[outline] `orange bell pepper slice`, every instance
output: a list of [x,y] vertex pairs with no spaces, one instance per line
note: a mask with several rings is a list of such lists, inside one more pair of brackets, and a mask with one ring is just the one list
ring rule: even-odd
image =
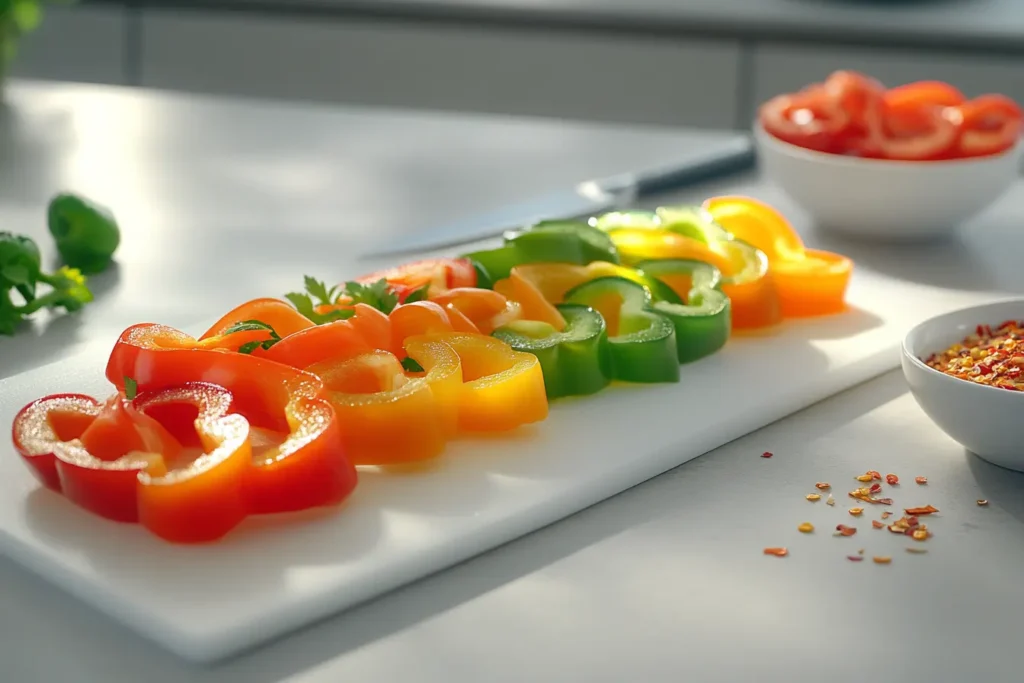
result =
[[767,255],[779,294],[783,316],[789,317],[817,316],[842,312],[846,307],[845,298],[853,268],[853,262],[845,256],[825,251],[807,249],[799,236],[786,219],[771,206],[747,197],[724,196],[707,199],[703,206],[715,221],[733,235],[759,248]]
[[[14,441],[17,449],[36,472],[42,463],[58,477],[47,484],[74,503],[102,517],[123,522],[138,522],[156,535],[171,542],[196,543],[217,540],[239,524],[250,512],[245,490],[245,475],[251,467],[252,451],[249,440],[249,424],[242,416],[228,414],[233,398],[226,390],[212,385],[192,384],[140,396],[131,402],[118,394],[101,406],[89,397],[70,395],[49,396],[25,407],[14,420]],[[173,441],[172,429],[185,427],[176,434],[190,449],[174,440],[175,449],[148,450],[144,432],[156,425],[162,433],[157,444]],[[168,429],[151,412],[174,418]],[[186,414],[191,420],[179,419]]]
[[542,290],[514,267],[507,278],[494,283],[494,288],[510,300],[517,302],[520,306],[522,318],[526,320],[543,322],[548,324],[559,332],[564,331],[566,324],[565,319],[555,306],[545,296]]
[[411,343],[408,354],[426,370],[421,376],[408,376],[398,359],[388,351],[380,350],[340,362],[325,361],[309,368],[325,382],[325,396],[346,428],[343,435],[349,456],[356,465],[390,465],[425,460],[439,455],[457,429],[458,399],[462,383],[461,365],[457,354],[446,343]]
[[459,358],[462,371],[462,382],[458,398],[458,428],[466,432],[490,432],[505,431],[545,419],[549,410],[541,367],[535,355],[515,351],[507,344],[493,337],[471,334],[448,333],[412,337],[406,341],[407,348],[411,349],[420,344],[441,342],[452,348]]
[[[261,342],[270,339],[269,332],[264,330],[246,330],[224,335],[228,329],[240,322],[257,320],[270,326],[282,338],[314,326],[313,322],[301,314],[292,306],[284,301],[271,298],[260,298],[244,303],[226,314],[198,338],[209,348],[223,348],[235,350],[250,342]],[[257,347],[251,353],[256,356],[267,354],[264,349]]]
[[123,391],[127,380],[133,381],[140,392],[157,391],[196,381],[209,382],[225,388],[233,397],[232,411],[241,414],[263,437],[264,446],[254,449],[251,468],[246,475],[245,487],[250,513],[282,512],[336,504],[345,498],[356,485],[355,468],[346,457],[340,428],[332,406],[319,395],[324,386],[318,377],[284,364],[246,354],[201,347],[201,342],[177,330],[154,324],[141,324],[128,328],[115,344],[106,369],[106,378]]
[[451,301],[446,302],[444,306],[435,301],[419,301],[397,306],[390,315],[392,338],[391,348],[399,355],[404,355],[405,343],[408,338],[418,335],[453,332],[479,333],[479,329],[469,318],[455,307]]
[[300,369],[304,369],[318,362],[353,358],[370,352],[378,348],[390,349],[391,325],[387,316],[378,310],[365,304],[356,304],[353,308],[354,314],[351,318],[314,326],[284,337],[264,353],[264,358]]

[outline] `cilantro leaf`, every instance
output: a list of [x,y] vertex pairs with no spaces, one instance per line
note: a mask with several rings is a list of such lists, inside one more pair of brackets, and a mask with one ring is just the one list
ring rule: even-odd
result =
[[259,320],[247,320],[237,322],[230,326],[222,332],[222,336],[240,332],[253,331],[268,331],[273,339],[281,339],[272,326]]
[[346,282],[344,286],[344,294],[352,299],[353,304],[362,303],[378,309],[386,314],[390,314],[399,303],[399,298],[384,278],[370,284],[363,284],[356,282]]
[[138,395],[138,388],[137,381],[130,377],[124,376],[125,396],[128,400],[133,400]]
[[428,283],[410,293],[405,300],[405,303],[412,303],[418,301],[424,301],[428,299],[430,284]]
[[407,357],[400,362],[402,366],[406,371],[413,372],[424,372],[424,368],[416,361],[412,357]]
[[316,279],[310,276],[304,276],[304,282],[306,290],[311,296],[316,298],[320,304],[330,305],[336,302],[338,287],[327,288],[324,282]]
[[337,320],[342,320],[350,317],[355,313],[350,309],[337,309],[329,311],[325,313],[318,313],[309,295],[298,293],[289,293],[284,296],[296,309],[299,313],[318,325]]

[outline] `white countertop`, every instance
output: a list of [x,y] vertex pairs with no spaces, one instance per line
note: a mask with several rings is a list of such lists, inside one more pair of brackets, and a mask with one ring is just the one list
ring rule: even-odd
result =
[[[190,666],[128,632],[8,562],[0,559],[0,672],[5,683],[134,681],[243,683],[369,681],[788,681],[811,678],[834,682],[1019,681],[1013,644],[1024,610],[1017,569],[1024,556],[1024,475],[1003,472],[966,454],[930,424],[907,393],[900,374],[892,373],[766,428],[551,527],[213,669]],[[109,282],[92,315],[12,340],[0,338],[0,368],[35,366],[60,356],[60,342],[45,342],[52,333],[75,342],[155,314],[139,291],[165,302],[180,288],[181,308],[158,313],[162,323],[185,324],[234,299],[291,285],[298,269],[344,264],[357,227],[371,222],[401,232],[425,210],[436,221],[470,183],[481,206],[560,182],[609,173],[629,154],[633,165],[666,160],[680,136],[620,129],[405,114],[265,107],[79,87],[16,87],[13,100],[33,117],[13,136],[22,166],[0,172],[0,212],[7,227],[41,236],[42,203],[62,183],[114,204],[123,223],[146,226],[146,239],[126,239],[119,282]],[[814,241],[850,253],[862,267],[896,272],[927,287],[1021,293],[1019,233],[1024,183],[952,242],[916,251]],[[896,503],[939,506],[926,556],[903,553],[904,540],[845,514],[853,476],[868,469],[898,472],[904,482]],[[748,192],[792,210],[782,198],[752,175],[686,192],[672,199],[696,199],[721,190]],[[832,481],[837,499],[834,509],[802,499],[816,481]],[[890,566],[849,562],[844,556],[859,549],[894,556]],[[285,256],[278,268],[253,269],[251,254],[271,249]],[[223,253],[225,261],[214,277],[204,257],[188,257],[203,248]],[[483,157],[500,176],[494,184],[472,183]],[[853,522],[861,529],[854,538],[832,538],[830,527]],[[763,546],[788,545],[786,559],[763,557]],[[805,520],[817,524],[815,535],[801,536],[794,527]],[[98,139],[102,130],[119,133],[120,143]],[[251,258],[230,258],[237,243]],[[187,302],[206,297],[200,315]],[[927,488],[912,483],[917,474],[930,477]],[[272,238],[278,224],[293,232]]]

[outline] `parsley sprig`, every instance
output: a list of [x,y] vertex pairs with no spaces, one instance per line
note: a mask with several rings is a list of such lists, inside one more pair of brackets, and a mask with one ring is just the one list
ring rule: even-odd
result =
[[264,322],[257,320],[246,320],[237,322],[226,329],[222,334],[226,336],[234,333],[252,331],[267,331],[269,335],[269,339],[251,341],[241,345],[238,350],[241,354],[250,354],[258,348],[265,350],[269,349],[277,343],[281,341],[281,337],[272,326]]

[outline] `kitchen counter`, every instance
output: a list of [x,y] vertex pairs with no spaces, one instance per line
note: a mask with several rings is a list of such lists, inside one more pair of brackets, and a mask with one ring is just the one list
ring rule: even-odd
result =
[[[1018,681],[1020,672],[1013,645],[1024,608],[1017,568],[1024,559],[1024,475],[999,470],[967,454],[937,430],[917,408],[898,373],[890,373],[752,434],[541,531],[241,657],[210,668],[189,666],[0,558],[0,666],[10,683],[144,681],[151,683],[335,683],[340,680],[493,683],[520,681],[786,681],[813,676],[834,682]],[[34,367],[60,358],[65,348],[153,314],[152,301],[182,302],[161,312],[162,323],[189,325],[203,318],[190,302],[217,309],[262,290],[286,292],[299,272],[328,276],[358,252],[366,226],[380,226],[399,238],[426,216],[433,225],[458,206],[473,210],[561,183],[665,161],[687,137],[648,130],[515,120],[287,106],[175,97],[104,88],[20,84],[11,90],[15,114],[6,134],[19,166],[4,165],[0,205],[5,227],[29,232],[42,240],[42,205],[58,186],[79,190],[114,205],[127,233],[118,270],[97,279],[99,298],[82,316],[56,319],[15,340],[0,339],[0,367]],[[816,246],[842,249],[864,267],[950,292],[1024,292],[1018,261],[1023,183],[951,242],[928,247],[881,249],[833,242],[816,235],[794,207],[754,173],[687,190],[660,201],[692,201],[721,191],[747,193],[779,205]],[[854,476],[870,469],[897,473],[904,479],[896,503],[940,507],[926,555],[908,555],[905,539],[869,527],[874,511],[855,521],[845,511]],[[832,481],[838,505],[810,504],[803,497],[817,481]],[[282,259],[254,270],[244,251],[276,248]],[[200,248],[225,255],[215,273],[189,259]],[[861,527],[854,538],[833,538],[830,529],[839,522]],[[788,545],[787,559],[764,557],[762,547]],[[869,560],[855,564],[845,558],[861,547]],[[795,531],[806,520],[818,526],[808,537]],[[893,556],[891,566],[871,563],[874,554]],[[917,475],[929,476],[927,487],[912,483]]]

